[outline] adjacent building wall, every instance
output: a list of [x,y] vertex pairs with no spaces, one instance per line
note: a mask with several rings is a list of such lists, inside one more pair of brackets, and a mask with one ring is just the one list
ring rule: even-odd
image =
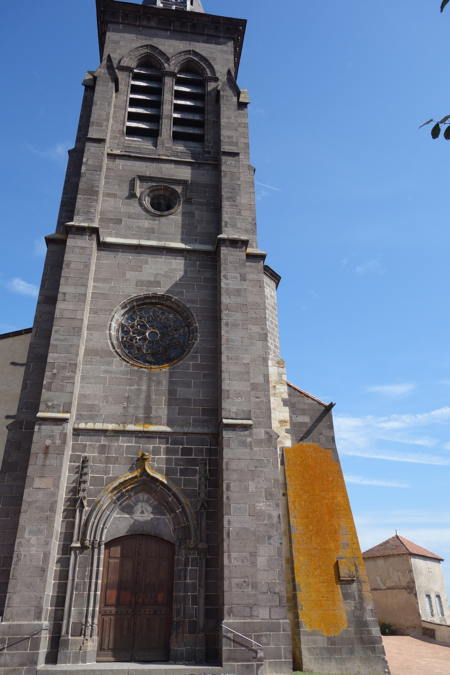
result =
[[0,465],[2,460],[8,431],[8,426],[16,415],[30,340],[31,328],[13,332],[0,335]]
[[450,626],[436,623],[429,621],[422,621],[422,635],[430,637],[438,642],[441,642],[450,645]]
[[[411,556],[411,565],[417,593],[420,615],[423,620],[440,624],[450,624],[450,613],[445,583],[440,561],[420,556]],[[440,596],[444,611],[444,615],[440,614],[437,595]],[[427,595],[429,595],[432,603],[434,615],[432,617],[428,604]]]
[[370,558],[365,558],[365,564],[369,579],[377,616],[380,623],[390,623],[400,634],[421,634],[421,619],[419,611],[414,577],[409,555],[393,556]]

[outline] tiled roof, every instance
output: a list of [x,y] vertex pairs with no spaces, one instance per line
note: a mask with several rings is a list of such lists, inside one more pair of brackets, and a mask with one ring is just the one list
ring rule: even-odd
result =
[[308,398],[326,407],[329,405],[323,401],[309,393],[303,390],[289,382],[285,383],[290,387],[303,395]]
[[430,558],[438,560],[443,560],[443,558],[397,534],[392,537],[377,545],[369,549],[363,553],[363,558],[370,558],[390,556],[401,555],[416,555]]

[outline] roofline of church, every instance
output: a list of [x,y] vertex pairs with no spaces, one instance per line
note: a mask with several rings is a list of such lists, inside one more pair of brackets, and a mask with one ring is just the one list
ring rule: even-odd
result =
[[325,402],[313,395],[300,388],[288,381],[285,383],[290,387],[303,395],[308,398],[316,402],[325,407],[327,407],[331,405],[331,404]]
[[220,37],[227,37],[233,40],[234,46],[235,77],[237,77],[247,21],[243,19],[226,17],[199,12],[186,12],[115,0],[96,0],[98,34],[100,54],[102,60],[108,22],[109,23],[129,24],[134,26],[154,28],[162,30],[172,29],[182,32],[202,33]]
[[14,331],[1,334],[0,335],[0,340],[9,338],[13,337],[17,337],[22,335],[29,334],[32,332],[32,328],[25,328],[27,329],[22,329]]

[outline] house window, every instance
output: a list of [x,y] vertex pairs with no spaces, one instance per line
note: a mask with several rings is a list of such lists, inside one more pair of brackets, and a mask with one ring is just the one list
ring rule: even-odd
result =
[[194,70],[196,69],[189,63],[178,72],[175,81],[173,116],[173,141],[188,141],[198,143],[202,143],[204,139],[205,115],[205,84],[204,77]]
[[426,593],[426,598],[429,615],[432,617],[434,617],[434,610],[431,595],[427,594]]
[[444,610],[442,600],[440,595],[438,594],[436,594],[436,601],[438,613],[440,617],[443,617],[444,615]]
[[126,136],[132,139],[145,140],[157,138],[160,132],[162,89],[163,80],[161,71],[148,61],[144,61],[133,70],[131,81],[126,128]]

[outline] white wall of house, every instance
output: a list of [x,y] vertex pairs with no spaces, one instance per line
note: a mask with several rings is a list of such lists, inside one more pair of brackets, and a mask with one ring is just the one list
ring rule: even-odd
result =
[[411,564],[413,572],[421,617],[425,621],[443,624],[450,624],[450,612],[444,577],[440,561],[420,556],[411,556]]

